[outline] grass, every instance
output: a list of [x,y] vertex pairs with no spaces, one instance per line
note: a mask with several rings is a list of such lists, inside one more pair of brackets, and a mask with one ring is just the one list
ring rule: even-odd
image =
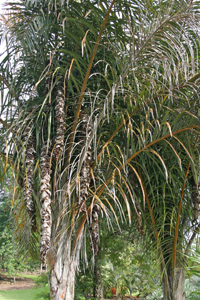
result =
[[[25,278],[29,278],[34,280],[39,276],[37,275],[31,274],[27,274],[22,272],[20,273],[16,273],[16,277]],[[8,276],[12,277],[13,275],[5,271],[1,270],[0,269],[0,273]]]
[[[43,293],[47,293],[48,291],[48,287],[41,287],[43,288],[38,288],[19,290],[18,290],[0,291],[0,300],[35,300],[39,299],[42,300],[46,298],[42,298],[41,295]],[[38,297],[36,296],[39,295]]]
[[35,281],[38,277],[38,275],[28,274],[20,273],[22,274],[18,273],[20,274],[17,274],[17,277],[23,278],[27,278],[31,279]]
[[[46,285],[43,282],[44,286],[41,284],[42,287],[37,287],[37,286],[31,289],[10,290],[0,290],[0,300],[46,300],[50,298],[47,296],[49,292],[48,285]],[[40,276],[31,274],[22,273],[18,273],[17,275],[16,273],[16,278],[27,278],[31,279],[36,282],[38,278],[39,278],[41,281]],[[6,275],[9,275],[5,273],[7,272],[0,272]]]

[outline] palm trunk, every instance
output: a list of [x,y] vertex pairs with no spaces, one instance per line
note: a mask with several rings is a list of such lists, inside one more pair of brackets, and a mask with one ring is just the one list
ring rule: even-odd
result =
[[[74,300],[75,277],[75,273],[79,256],[80,247],[79,243],[82,239],[80,234],[80,238],[76,240],[76,244],[74,244],[74,236],[72,220],[73,220],[73,215],[75,211],[71,211],[71,214],[62,214],[68,204],[67,205],[66,193],[64,192],[52,203],[52,222],[51,243],[50,248],[48,254],[48,262],[50,277],[50,294],[52,300]],[[63,188],[64,191],[67,189]]]
[[100,300],[104,299],[103,298],[102,278],[101,277],[101,256],[99,242],[99,217],[100,209],[99,207],[96,203],[93,208],[92,213],[91,224],[89,228],[90,232],[91,244],[91,250],[93,254],[94,258],[94,295],[95,299]]
[[[86,202],[88,195],[88,190],[90,186],[91,178],[91,174],[90,172],[92,160],[92,149],[90,144],[87,144],[92,131],[89,121],[88,115],[87,111],[81,111],[80,115],[81,123],[80,129],[81,141],[81,145],[86,148],[85,151],[84,159],[82,167],[80,171],[80,190],[79,194],[78,205],[80,209],[79,212],[86,212],[87,209]],[[94,204],[91,217],[90,231],[91,243],[91,250],[93,254],[95,260],[94,261],[94,295],[95,299],[99,300],[103,300],[103,294],[101,274],[101,262],[100,255],[101,257],[99,246],[99,217],[100,209],[98,205]]]
[[86,144],[91,134],[92,129],[91,128],[90,124],[88,122],[88,115],[86,111],[82,111],[80,115],[81,121],[80,132],[81,138],[80,136],[81,140],[80,146],[81,145],[85,151],[84,159],[82,167],[80,171],[80,187],[78,203],[80,210],[80,212],[85,212],[87,208],[86,203],[86,202],[88,195],[88,190],[90,186],[91,177],[90,168],[91,170],[92,157],[91,146]]
[[191,179],[192,190],[192,194],[193,210],[193,217],[194,215],[193,221],[196,222],[197,222],[199,214],[199,205],[200,201],[199,197],[199,193],[197,184],[196,184],[193,175]]
[[142,221],[142,215],[139,204],[138,203],[136,199],[135,201],[135,205],[136,209],[135,212],[135,216],[136,226],[139,233],[143,235],[144,233],[144,231]]
[[56,119],[56,134],[55,143],[54,156],[57,162],[62,153],[64,148],[64,138],[66,126],[65,125],[65,95],[64,90],[61,84],[61,82],[58,82],[57,87],[57,92],[55,109]]
[[40,164],[41,172],[41,184],[40,188],[41,196],[41,231],[40,252],[40,256],[41,262],[45,267],[46,263],[46,257],[49,250],[50,245],[51,229],[52,222],[51,211],[51,199],[50,182],[51,166],[50,159],[50,155],[47,151],[47,147],[48,146],[44,145],[41,152]]
[[33,231],[37,230],[36,229],[36,222],[35,207],[32,196],[33,194],[33,185],[34,175],[33,177],[34,171],[34,163],[36,151],[35,150],[35,139],[33,135],[29,136],[31,130],[30,126],[27,126],[22,138],[23,142],[25,143],[27,139],[27,135],[28,137],[29,135],[26,149],[25,166],[25,174],[23,182],[23,186],[24,198],[27,212],[31,220],[31,226]]
[[52,255],[52,249],[48,255],[48,259],[50,271],[50,294],[52,300],[73,300],[74,298],[75,271],[76,267],[76,260],[74,255],[71,250],[71,238],[67,237],[67,233],[63,233],[60,238],[56,246],[56,251]]
[[185,271],[183,265],[177,260],[174,272],[172,271],[172,267],[170,264],[168,268],[164,270],[161,267],[161,270],[162,274],[166,274],[166,276],[163,276],[162,284],[163,290],[163,300],[185,300],[184,286],[185,282]]
[[93,280],[94,284],[94,298],[98,300],[102,300],[103,298],[103,289],[102,285],[101,268],[101,250],[100,245],[98,251],[98,252],[95,257],[94,272],[94,276]]

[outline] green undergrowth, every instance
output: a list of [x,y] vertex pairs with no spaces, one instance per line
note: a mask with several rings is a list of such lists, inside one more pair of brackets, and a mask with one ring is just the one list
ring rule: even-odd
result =
[[4,291],[0,291],[0,300],[47,300],[48,298],[48,286],[44,287],[38,288],[19,290],[14,290]]

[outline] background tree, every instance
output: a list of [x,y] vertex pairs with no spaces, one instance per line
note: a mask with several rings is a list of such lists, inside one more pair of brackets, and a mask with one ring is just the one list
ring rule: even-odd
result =
[[200,291],[199,282],[200,284],[199,275],[199,237],[197,237],[195,241],[194,241],[190,250],[190,255],[187,260],[186,275],[186,283],[185,285],[186,299],[199,299],[200,295]]
[[[12,175],[9,169],[4,169],[0,168],[4,174],[4,178],[1,184],[0,193],[0,228],[1,232],[0,241],[0,268],[4,270],[9,274],[13,276],[14,284],[15,282],[15,276],[17,272],[24,271],[32,271],[39,268],[39,261],[38,257],[34,256],[33,253],[35,254],[34,250],[29,251],[29,246],[22,244],[18,244],[14,237],[15,235],[15,229],[13,225],[13,213],[14,207],[12,207],[13,186],[12,185]],[[4,165],[1,159],[1,167]]]

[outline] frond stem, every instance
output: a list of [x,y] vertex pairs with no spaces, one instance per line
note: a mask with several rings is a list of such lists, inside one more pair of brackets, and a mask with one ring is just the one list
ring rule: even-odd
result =
[[[200,128],[200,125],[194,125],[192,126],[180,129],[174,132],[167,134],[160,138],[150,143],[143,148],[138,151],[131,156],[126,162],[115,170],[114,175],[118,174],[125,166],[127,164],[131,161],[137,156],[144,151],[155,144],[167,138],[172,137],[177,134],[185,131],[194,129],[195,128]],[[99,196],[101,195],[104,190],[108,185],[111,181],[113,177],[112,175],[106,182],[97,194]]]
[[[172,269],[173,273],[171,274],[174,274],[176,259],[176,251],[178,236],[179,223],[181,211],[182,202],[184,194],[186,183],[189,172],[190,166],[191,166],[191,162],[189,161],[186,172],[185,177],[185,179],[182,188],[180,202],[179,200],[178,212],[176,224],[176,229],[174,239],[173,256],[173,262]],[[193,147],[193,151],[196,147],[196,145],[199,137],[199,133],[198,136],[197,136]]]
[[[112,140],[122,127],[123,127],[124,123],[128,122],[129,118],[126,118],[118,127],[113,133],[106,143],[103,146],[97,157],[96,161],[93,163],[92,170],[94,169],[97,163],[97,162],[100,158],[100,157],[104,150]],[[193,77],[188,80],[188,82],[192,82],[192,83],[197,80],[200,76],[200,72]],[[139,106],[131,115],[130,113],[130,117],[131,117],[137,113],[144,106]],[[148,104],[153,100],[159,96],[155,96],[157,97],[152,97],[152,98],[145,102],[145,104]],[[184,87],[184,85],[180,86],[177,86],[177,91],[180,87]]]
[[84,80],[81,90],[81,92],[77,108],[73,126],[72,130],[72,134],[70,140],[70,148],[68,154],[68,163],[69,165],[70,155],[72,150],[75,132],[79,116],[81,109],[81,107],[85,90],[92,66],[97,50],[98,46],[99,46],[99,42],[101,38],[102,34],[108,19],[112,8],[116,0],[113,0],[110,6],[106,16],[104,20],[98,35],[97,40],[94,47],[93,51],[87,70]]
[[5,121],[0,118],[0,123],[2,123],[5,128],[6,126],[9,130],[10,127]]

